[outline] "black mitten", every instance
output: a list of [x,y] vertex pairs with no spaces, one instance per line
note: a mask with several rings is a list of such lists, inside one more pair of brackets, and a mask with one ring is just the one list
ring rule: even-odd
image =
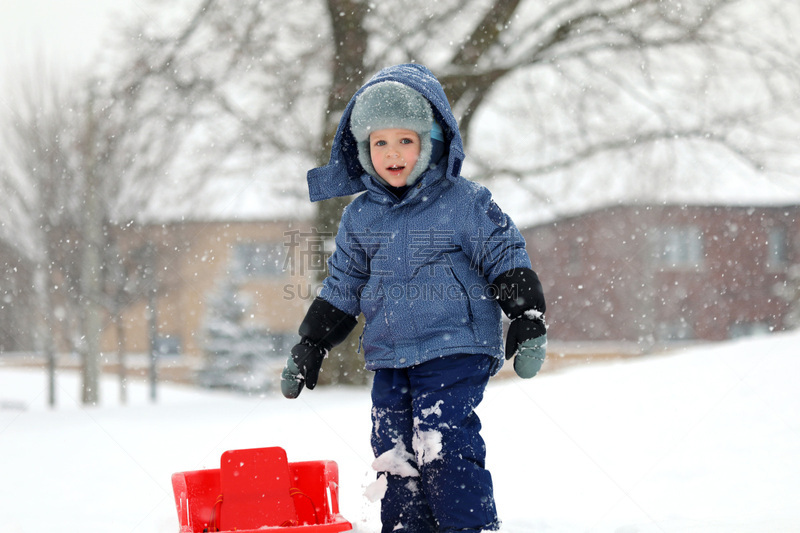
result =
[[304,380],[306,386],[310,389],[314,389],[317,383],[322,362],[328,351],[318,346],[313,344],[305,338],[291,349],[291,357],[299,372],[299,376]]
[[544,321],[540,318],[531,319],[524,315],[513,320],[508,328],[505,356],[507,360],[512,358],[518,350],[520,345],[527,341],[546,335],[546,329]]
[[505,351],[506,360],[515,356],[514,369],[519,376],[527,379],[533,377],[540,370],[545,358],[547,341],[544,314],[546,307],[542,287],[537,275],[532,269],[522,268],[508,271],[498,276],[493,283],[493,288],[496,292],[498,302],[505,314],[512,319],[507,335]]
[[499,303],[504,313],[513,320],[523,315],[526,311],[533,310],[544,316],[546,306],[542,286],[537,275],[531,268],[517,268],[505,272],[496,277],[492,285]]
[[288,398],[297,398],[305,385],[310,389],[315,389],[323,360],[330,349],[344,340],[357,324],[356,318],[345,313],[321,298],[316,298],[312,303],[299,329],[301,341],[293,347],[281,376],[281,387],[283,395]]

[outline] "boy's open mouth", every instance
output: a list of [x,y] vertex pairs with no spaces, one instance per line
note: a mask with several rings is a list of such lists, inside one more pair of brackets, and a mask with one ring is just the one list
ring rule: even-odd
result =
[[392,165],[394,166],[387,167],[387,171],[394,173],[398,173],[403,171],[405,168],[405,166]]

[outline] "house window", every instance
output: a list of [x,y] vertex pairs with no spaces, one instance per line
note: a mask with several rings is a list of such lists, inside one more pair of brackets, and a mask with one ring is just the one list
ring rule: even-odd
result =
[[659,258],[661,263],[666,266],[679,268],[698,267],[703,263],[704,251],[702,233],[699,228],[691,226],[673,227],[663,230],[660,236],[659,249]]
[[582,267],[582,251],[583,241],[581,237],[578,240],[569,242],[568,247],[568,253],[566,269],[570,272],[580,272]]
[[166,336],[157,336],[154,340],[154,346],[153,344],[154,352],[159,356],[166,356],[168,355],[173,356],[181,354],[181,340],[179,335],[168,335]]
[[658,323],[656,329],[656,334],[657,338],[663,341],[680,341],[694,339],[695,337],[693,325],[681,317],[676,319]]
[[772,269],[776,269],[786,266],[789,261],[789,249],[786,229],[784,227],[776,226],[769,229],[767,245],[767,266]]
[[243,243],[236,245],[234,252],[234,271],[236,275],[243,277],[278,277],[283,276],[283,271],[285,248],[282,243],[262,242],[258,243]]
[[735,322],[729,326],[728,336],[732,339],[741,338],[743,337],[768,334],[772,331],[768,323],[760,322]]

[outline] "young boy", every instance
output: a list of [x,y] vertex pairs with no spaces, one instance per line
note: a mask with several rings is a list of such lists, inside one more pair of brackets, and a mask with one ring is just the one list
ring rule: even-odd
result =
[[[544,296],[518,229],[493,201],[488,190],[459,176],[464,157],[459,129],[441,85],[429,70],[413,63],[383,69],[353,96],[341,118],[328,165],[308,172],[311,201],[367,191],[353,200],[343,213],[327,277],[299,329],[301,340],[293,349],[282,376],[283,394],[294,399],[305,386],[314,389],[325,353],[348,336],[361,312],[366,316],[362,339],[366,368],[375,372],[372,389],[372,442],[379,478],[387,487],[381,503],[382,531],[415,533],[496,531],[499,527],[490,473],[485,467],[485,450],[475,409],[481,401],[489,378],[513,355],[515,371],[524,378],[534,377],[545,358]],[[512,319],[503,349],[501,310]]]

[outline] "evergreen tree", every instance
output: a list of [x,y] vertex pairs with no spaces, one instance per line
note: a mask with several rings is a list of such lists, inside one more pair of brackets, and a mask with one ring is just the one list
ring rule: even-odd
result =
[[264,391],[276,384],[281,362],[267,356],[272,352],[272,340],[268,332],[246,323],[247,312],[249,305],[240,295],[237,284],[228,277],[209,299],[208,312],[205,325],[205,342],[206,364],[198,376],[198,383],[203,386],[215,388],[225,388],[251,393]]

